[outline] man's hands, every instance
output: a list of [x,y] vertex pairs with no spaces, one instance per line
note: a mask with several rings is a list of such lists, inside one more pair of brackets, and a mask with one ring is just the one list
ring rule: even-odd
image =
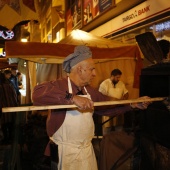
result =
[[[131,107],[133,108],[137,108],[142,110],[147,109],[148,105],[152,103],[153,102],[147,101],[145,102],[135,103],[131,103]],[[145,96],[141,97],[137,99],[148,99],[151,97]]]
[[[75,105],[81,110],[93,110],[94,108],[94,102],[91,100],[85,97],[75,95],[72,100]],[[133,103],[130,104],[132,108],[142,109],[141,110],[147,109],[148,105],[152,103],[153,102],[147,101],[143,102]],[[151,97],[145,96],[141,97],[137,99],[148,99]]]
[[77,107],[81,110],[93,110],[94,108],[94,102],[91,100],[85,97],[83,97],[75,95],[72,100]]

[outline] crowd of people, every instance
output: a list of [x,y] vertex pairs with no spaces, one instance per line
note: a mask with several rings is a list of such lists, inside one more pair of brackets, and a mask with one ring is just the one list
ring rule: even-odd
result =
[[[21,95],[20,95],[18,78],[17,74],[20,72],[17,73],[17,69],[15,68],[10,68],[12,69],[7,69],[1,72],[0,75],[0,109],[2,109],[4,107],[15,107],[20,105],[20,101]],[[12,141],[13,135],[13,128],[15,120],[15,112],[10,112],[4,113],[3,114],[1,110],[0,117],[0,124],[3,136],[2,137],[2,142],[4,143],[8,143]]]

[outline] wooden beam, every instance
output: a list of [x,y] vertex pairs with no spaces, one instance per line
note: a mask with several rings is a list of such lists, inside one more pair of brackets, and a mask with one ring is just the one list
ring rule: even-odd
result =
[[36,58],[29,57],[31,58],[24,57],[22,58],[21,56],[21,59],[31,61],[36,63],[45,64],[62,64],[63,63],[63,59],[57,58],[58,57],[54,58],[38,58],[34,57]]
[[[14,112],[31,111],[40,110],[57,109],[64,109],[75,108],[78,106],[74,105],[50,105],[46,106],[28,106],[14,107],[10,107],[2,108],[2,112]],[[166,99],[165,97],[157,97],[155,98],[148,98],[142,99],[144,98],[126,100],[110,101],[98,102],[94,102],[94,106],[100,106],[115,105],[128,104],[132,103],[147,102],[162,101]]]

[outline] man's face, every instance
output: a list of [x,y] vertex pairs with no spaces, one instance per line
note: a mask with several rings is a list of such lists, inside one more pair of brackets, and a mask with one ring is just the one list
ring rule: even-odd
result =
[[116,84],[120,81],[121,75],[115,75],[117,76],[112,75],[111,78],[112,83],[115,84]]
[[92,58],[90,58],[88,59],[83,61],[80,67],[81,69],[80,79],[81,79],[84,85],[87,85],[91,83],[95,77],[96,75],[95,69],[95,65]]

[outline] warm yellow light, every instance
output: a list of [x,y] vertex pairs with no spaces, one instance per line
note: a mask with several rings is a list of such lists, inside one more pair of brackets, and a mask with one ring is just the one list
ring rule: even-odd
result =
[[22,38],[21,41],[22,42],[26,42],[29,41],[25,38]]
[[0,48],[0,55],[3,54],[3,48]]
[[81,41],[85,40],[89,40],[92,38],[87,34],[81,32],[83,31],[79,30],[73,30],[71,35],[73,38],[74,39],[83,40]]

